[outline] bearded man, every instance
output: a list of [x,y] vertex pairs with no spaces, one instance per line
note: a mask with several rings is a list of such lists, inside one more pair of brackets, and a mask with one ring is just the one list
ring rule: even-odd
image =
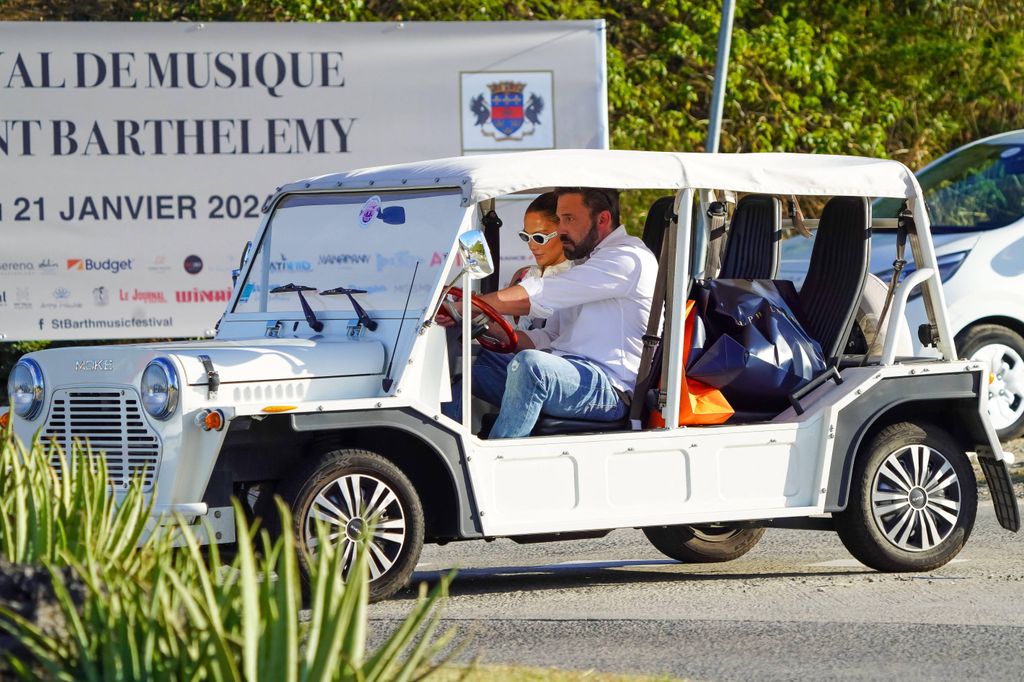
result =
[[[559,311],[561,332],[542,346],[520,350],[508,364],[504,373],[474,377],[474,381],[504,382],[499,415],[490,433],[490,438],[510,438],[528,436],[542,413],[554,417],[613,422],[625,418],[637,376],[658,268],[657,259],[640,239],[629,235],[619,221],[618,190],[576,187],[556,189],[559,237],[567,256],[578,265],[554,277],[535,278],[481,297],[501,314],[546,318]],[[533,345],[530,338],[523,338],[520,345]]]

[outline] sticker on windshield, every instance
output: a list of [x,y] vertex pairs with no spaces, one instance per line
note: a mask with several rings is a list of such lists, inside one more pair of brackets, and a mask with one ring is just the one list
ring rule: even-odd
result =
[[381,204],[382,203],[380,197],[375,195],[367,199],[360,210],[359,219],[362,226],[366,226],[377,217]]

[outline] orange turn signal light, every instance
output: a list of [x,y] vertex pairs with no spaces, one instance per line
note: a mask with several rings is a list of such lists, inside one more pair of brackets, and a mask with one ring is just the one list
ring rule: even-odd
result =
[[225,422],[224,413],[218,409],[205,409],[196,414],[195,424],[205,431],[219,431],[223,429]]
[[10,412],[8,411],[0,415],[0,428],[5,428],[9,425],[10,419]]
[[272,406],[263,407],[262,411],[266,413],[278,413],[285,412],[297,409],[297,406],[291,405],[272,405]]

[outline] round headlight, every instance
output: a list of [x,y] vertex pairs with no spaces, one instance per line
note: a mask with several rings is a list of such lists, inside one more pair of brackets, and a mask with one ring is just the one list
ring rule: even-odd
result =
[[155,418],[162,420],[166,419],[174,412],[177,405],[179,390],[178,376],[173,364],[167,358],[157,358],[150,362],[143,374],[141,384],[142,402],[146,411]]
[[26,420],[32,420],[39,414],[44,395],[44,385],[42,372],[40,366],[33,359],[23,358],[14,367],[9,377],[7,386],[9,403],[15,415]]

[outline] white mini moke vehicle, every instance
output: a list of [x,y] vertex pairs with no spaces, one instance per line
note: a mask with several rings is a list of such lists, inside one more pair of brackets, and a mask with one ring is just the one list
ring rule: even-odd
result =
[[[155,498],[155,513],[178,512],[206,526],[210,543],[234,541],[232,495],[254,516],[312,548],[318,519],[334,527],[331,536],[350,550],[356,540],[370,543],[372,599],[387,598],[408,582],[424,543],[502,537],[528,542],[595,537],[617,528],[640,528],[665,555],[684,562],[725,561],[741,556],[772,526],[836,530],[855,558],[881,571],[924,571],[943,565],[960,551],[975,524],[978,485],[967,453],[976,453],[1002,527],[1017,532],[1020,519],[1003,452],[986,415],[988,370],[980,363],[957,359],[925,210],[914,175],[899,162],[863,158],[788,154],[690,154],[589,150],[558,150],[465,157],[366,169],[315,178],[283,187],[267,202],[254,247],[247,249],[231,300],[211,341],[54,349],[28,354],[15,366],[9,384],[13,431],[25,443],[37,436],[63,446],[85,439],[107,459],[115,495],[136,475]],[[472,360],[480,342],[501,346],[504,341],[479,334],[486,311],[448,290],[491,291],[505,285],[493,273],[502,209],[559,185],[659,191],[643,235],[662,262],[665,296],[661,373],[651,385],[666,426],[642,429],[640,420],[603,423],[541,418],[530,437],[489,441],[480,427],[488,407],[470,396]],[[824,204],[820,219],[805,222],[817,231],[800,297],[805,329],[820,343],[829,369],[795,394],[785,409],[738,413],[721,426],[688,426],[678,423],[684,369],[681,334],[684,306],[695,280],[720,277],[770,279],[778,272],[778,237],[801,219],[783,220],[783,207],[794,200]],[[918,268],[893,289],[878,339],[858,311],[869,283],[870,201],[880,196],[905,199],[901,225]],[[915,287],[921,287],[930,322],[917,331],[942,359],[905,357],[906,301]],[[454,421],[440,411],[460,375],[463,415]],[[294,527],[279,529],[270,502],[276,493],[294,512]],[[461,326],[447,329],[434,321],[444,301],[461,311]]]

